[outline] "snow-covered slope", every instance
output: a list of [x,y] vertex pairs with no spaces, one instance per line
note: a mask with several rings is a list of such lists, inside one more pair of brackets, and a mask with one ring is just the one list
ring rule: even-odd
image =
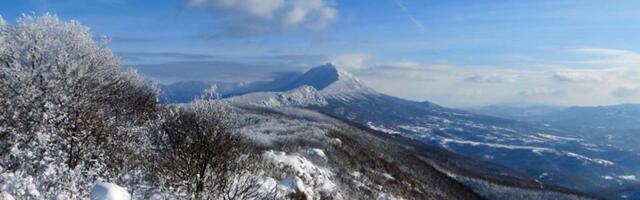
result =
[[[435,146],[443,147],[451,151],[477,159],[504,165],[527,174],[542,182],[559,185],[586,192],[605,190],[609,192],[613,188],[625,189],[639,183],[637,180],[615,179],[606,179],[602,177],[617,177],[621,175],[640,175],[640,154],[599,141],[579,136],[568,130],[480,115],[458,110],[441,107],[431,103],[415,102],[385,95],[367,95],[366,98],[361,98],[356,101],[348,101],[337,99],[327,99],[328,105],[312,108],[320,111],[374,127],[387,133],[397,134]],[[605,194],[608,198],[619,198],[624,195],[618,191]]]
[[[276,173],[266,172],[287,192],[304,193],[308,199],[320,199],[324,196],[334,199],[480,199],[469,191],[469,186],[483,198],[501,197],[499,199],[592,199],[582,195],[573,193],[551,186],[542,189],[534,179],[519,176],[514,172],[498,166],[487,167],[487,165],[459,156],[438,148],[429,147],[421,143],[407,142],[406,138],[398,137],[374,130],[303,108],[283,107],[263,107],[242,105],[232,107],[238,118],[237,130],[250,141],[264,148],[263,156],[269,161],[277,165]],[[467,179],[476,181],[464,187],[452,179],[460,180]],[[501,178],[481,171],[487,170],[501,173]]]
[[640,157],[635,153],[577,136],[566,130],[475,114],[464,111],[442,107],[430,102],[415,102],[379,93],[365,85],[352,75],[330,64],[310,69],[287,86],[293,88],[309,85],[318,90],[312,95],[295,95],[315,98],[311,101],[292,101],[286,97],[293,93],[299,93],[299,88],[287,92],[257,93],[231,98],[230,101],[256,105],[275,106],[289,106],[306,107],[366,125],[370,128],[392,134],[396,134],[478,159],[504,165],[528,174],[542,182],[561,185],[584,191],[597,190],[606,190],[624,185],[634,185],[637,181],[624,179],[606,180],[601,177],[616,177],[628,175],[640,176]]

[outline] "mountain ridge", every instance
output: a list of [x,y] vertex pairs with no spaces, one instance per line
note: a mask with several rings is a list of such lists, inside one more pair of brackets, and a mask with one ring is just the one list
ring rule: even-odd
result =
[[594,106],[573,106],[567,107],[538,105],[536,106],[524,106],[498,105],[470,108],[464,109],[471,112],[505,118],[511,118],[523,121],[527,121],[545,123],[556,126],[580,128],[591,128],[626,129],[636,129],[640,128],[640,104],[625,103],[621,104]]
[[[419,102],[404,99],[376,92],[351,75],[331,64],[327,64],[310,70],[296,77],[290,77],[292,81],[285,84],[290,90],[275,89],[271,91],[248,93],[222,99],[234,103],[271,107],[301,107],[340,117],[386,133],[404,137],[476,159],[503,165],[531,176],[541,183],[557,185],[584,192],[608,190],[617,187],[621,183],[634,183],[634,180],[618,179],[607,181],[602,177],[629,177],[640,170],[640,159],[636,158],[634,153],[612,147],[584,137],[572,135],[570,131],[545,126],[538,124],[478,114],[457,109],[443,107],[429,101]],[[612,198],[619,194],[615,192],[606,196]],[[301,80],[309,77],[312,80]]]
[[336,96],[336,98],[352,98],[365,93],[370,94],[377,92],[363,83],[345,70],[338,67],[331,63],[327,64],[312,68],[303,73],[291,73],[286,76],[279,77],[269,81],[261,81],[249,83],[224,82],[202,81],[190,81],[178,82],[167,85],[160,85],[161,93],[161,100],[166,102],[183,103],[189,102],[202,97],[206,89],[216,86],[220,97],[224,98],[238,96],[258,92],[285,92],[299,88],[306,85],[314,88],[324,96]]

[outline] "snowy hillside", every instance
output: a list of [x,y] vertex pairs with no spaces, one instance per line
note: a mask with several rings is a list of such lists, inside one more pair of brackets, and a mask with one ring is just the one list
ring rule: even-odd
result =
[[[297,91],[250,94],[229,98],[231,102],[267,106],[288,106],[305,107],[357,122],[372,129],[392,134],[397,134],[432,145],[442,147],[451,151],[486,161],[501,164],[525,173],[541,182],[560,185],[587,192],[594,190],[608,190],[624,185],[632,185],[638,183],[636,179],[621,179],[616,177],[633,175],[640,177],[640,157],[634,152],[611,146],[574,134],[569,130],[475,114],[459,110],[445,108],[429,102],[414,102],[378,93],[363,84],[350,74],[330,64],[311,69],[299,78],[309,78],[309,81],[297,80],[295,84],[312,84],[318,90],[311,102],[317,102],[316,96],[323,103],[311,103],[293,104],[286,98],[272,98]],[[614,193],[606,196],[620,196]],[[609,180],[602,177],[615,177]]]
[[632,145],[609,146],[600,138],[577,133],[583,132],[540,123],[521,122],[483,115],[442,107],[430,102],[414,102],[379,93],[368,87],[351,74],[331,64],[313,68],[304,73],[277,84],[273,82],[269,84],[282,86],[271,90],[229,97],[224,100],[235,103],[273,107],[291,106],[308,108],[356,122],[374,130],[405,137],[478,159],[503,165],[524,173],[544,183],[560,185],[582,191],[604,191],[597,194],[609,197],[621,197],[620,189],[637,184],[640,180],[619,178],[633,176],[640,177],[640,158]]
[[[468,186],[483,197],[501,197],[501,199],[589,199],[583,196],[565,192],[560,188],[541,190],[533,179],[522,177],[503,168],[503,177],[492,177],[490,181],[482,180],[492,175],[486,173],[484,178],[470,178],[482,176],[467,171],[476,168],[485,168],[486,165],[457,156],[440,149],[434,149],[418,144],[407,143],[402,138],[390,138],[387,134],[348,123],[307,109],[286,107],[269,108],[252,106],[234,107],[234,112],[242,122],[236,125],[242,135],[265,149],[264,154],[266,158],[292,170],[288,173],[279,173],[275,178],[286,188],[300,191],[316,199],[318,194],[332,194],[334,199],[382,199],[392,197],[396,199],[476,199],[453,180],[474,180]],[[510,180],[510,182],[493,183],[494,180]]]

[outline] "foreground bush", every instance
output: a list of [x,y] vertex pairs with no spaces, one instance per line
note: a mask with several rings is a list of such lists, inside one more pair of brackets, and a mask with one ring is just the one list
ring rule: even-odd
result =
[[161,119],[152,137],[153,150],[149,154],[150,164],[149,168],[159,186],[163,188],[173,188],[172,193],[184,193],[181,198],[198,199],[221,199],[225,200],[238,199],[265,199],[270,195],[260,191],[261,187],[260,180],[258,176],[259,168],[258,164],[260,160],[252,150],[251,146],[241,140],[241,138],[230,129],[228,123],[223,120],[228,114],[224,112],[224,106],[212,101],[203,101],[184,107],[168,107],[162,114]]

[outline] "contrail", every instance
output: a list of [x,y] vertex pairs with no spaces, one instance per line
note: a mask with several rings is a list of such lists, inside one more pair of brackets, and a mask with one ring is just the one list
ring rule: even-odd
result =
[[411,14],[410,13],[407,7],[405,6],[403,1],[401,0],[395,0],[396,5],[400,8],[403,13],[411,20],[414,25],[422,31],[426,31],[426,29],[422,22],[417,19]]

